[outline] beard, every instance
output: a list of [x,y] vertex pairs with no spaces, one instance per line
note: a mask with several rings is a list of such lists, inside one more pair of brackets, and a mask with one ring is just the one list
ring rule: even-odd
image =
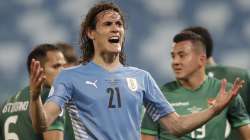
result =
[[100,55],[105,63],[110,64],[115,61],[115,58],[116,60],[119,55],[119,52],[110,52],[104,51],[100,53]]

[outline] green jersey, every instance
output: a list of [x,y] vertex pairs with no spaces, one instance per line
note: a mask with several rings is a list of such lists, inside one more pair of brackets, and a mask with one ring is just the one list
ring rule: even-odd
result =
[[68,112],[65,108],[65,129],[64,136],[64,140],[75,140],[75,137],[72,125],[71,117],[70,117]]
[[244,69],[233,67],[218,65],[210,65],[206,67],[206,74],[207,72],[208,76],[218,78],[216,79],[221,79],[225,78],[226,79],[230,82],[233,83],[236,78],[238,77],[243,80],[246,82],[241,90],[240,94],[244,102],[248,112],[249,115],[250,113],[250,95],[249,97],[250,89],[250,71],[248,71]]
[[[9,140],[9,139],[14,140],[43,140],[42,134],[36,134],[33,128],[32,129],[32,124],[31,120],[29,116],[29,102],[30,98],[29,87],[26,87],[20,91],[14,96],[13,96],[2,105],[0,115],[0,139],[4,139]],[[62,117],[59,117],[50,127],[48,130],[56,130],[63,131],[63,121],[64,121]],[[44,89],[41,95],[43,104],[47,97],[48,97],[49,89]]]
[[[162,125],[157,122],[153,122],[146,114],[144,117],[142,124],[142,133],[152,135],[158,136],[160,140],[173,140],[177,139],[186,140],[198,139],[209,140],[221,140],[225,139],[225,131],[227,118],[232,126],[233,127],[239,127],[250,123],[249,117],[246,112],[246,109],[242,100],[240,96],[237,96],[230,104],[227,108],[223,110],[220,114],[205,124],[201,127],[182,137],[181,138],[177,138],[171,135],[166,131]],[[179,83],[175,81],[170,83],[165,84],[162,88],[163,93],[167,99],[176,110],[177,114],[184,115],[194,113],[205,109],[209,107],[208,102],[216,97],[219,92],[220,86],[220,81],[214,78],[208,77],[203,83],[200,87],[195,90],[191,90],[181,87]],[[226,87],[230,89],[230,86]]]
[[[250,116],[250,95],[249,97],[250,89],[250,72],[244,69],[239,68],[235,67],[226,66],[218,65],[208,65],[206,68],[206,74],[207,72],[208,76],[213,77],[220,79],[226,78],[229,82],[233,83],[236,78],[238,77],[243,80],[246,82],[241,90],[240,94],[245,104],[248,113]],[[238,133],[235,132],[235,130],[233,130],[229,137],[228,136],[227,140],[232,140],[239,139]]]

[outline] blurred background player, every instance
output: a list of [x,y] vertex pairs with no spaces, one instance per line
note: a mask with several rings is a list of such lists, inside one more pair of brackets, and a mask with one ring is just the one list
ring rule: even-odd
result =
[[[244,102],[249,115],[250,115],[250,73],[248,70],[236,67],[222,65],[220,64],[216,64],[216,63],[213,57],[213,52],[214,48],[213,41],[212,37],[210,33],[205,27],[199,26],[192,26],[194,27],[189,27],[183,30],[184,31],[191,31],[200,35],[204,40],[204,44],[206,48],[207,62],[206,68],[206,72],[210,77],[214,77],[218,79],[222,79],[224,78],[228,80],[228,81],[232,83],[236,77],[239,77],[245,81],[245,85],[243,87],[240,91],[240,94]],[[239,139],[239,136],[237,132],[233,130],[229,137],[226,139],[231,140]]]
[[[213,78],[205,76],[206,54],[205,45],[203,38],[197,34],[190,31],[182,32],[176,35],[173,40],[174,44],[171,54],[172,56],[172,68],[174,72],[177,80],[166,84],[161,88],[167,99],[174,107],[179,114],[184,115],[191,114],[207,108],[210,104],[214,102],[214,98],[216,97],[220,89],[220,83],[218,79]],[[242,100],[240,96],[237,96],[229,106],[218,116],[192,132],[180,138],[178,138],[172,135],[167,131],[165,131],[164,127],[157,122],[154,123],[147,115],[145,115],[142,126],[142,140],[155,140],[157,136],[161,140],[171,140],[180,139],[184,140],[189,139],[217,140],[223,140],[225,132],[227,118],[231,124],[240,131],[244,139],[250,138],[250,129],[248,125],[250,122],[246,109]]]
[[[5,102],[2,107],[0,111],[0,131],[1,135],[0,138],[4,140],[59,140],[63,140],[63,134],[64,126],[63,121],[64,121],[62,117],[58,117],[52,124],[47,131],[42,134],[36,133],[32,127],[31,120],[29,114],[30,89],[28,85],[27,86]],[[41,92],[41,97],[43,104],[48,96],[50,88],[55,77],[62,69],[65,64],[65,60],[63,54],[55,45],[49,44],[42,44],[35,47],[30,53],[27,59],[27,69],[30,75],[31,72],[30,67],[32,59],[35,59],[39,61],[44,71],[43,72],[46,77]]]
[[56,43],[56,46],[61,50],[64,55],[66,62],[66,64],[64,66],[65,68],[78,65],[79,63],[79,58],[73,46],[71,46],[71,45],[64,42],[58,42],[60,43]]

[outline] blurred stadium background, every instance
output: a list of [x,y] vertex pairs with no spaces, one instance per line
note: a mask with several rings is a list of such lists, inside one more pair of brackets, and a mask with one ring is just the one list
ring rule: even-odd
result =
[[[129,65],[135,66],[149,71],[160,85],[172,79],[173,75],[170,66],[170,50],[172,37],[183,28],[193,25],[201,25],[208,28],[211,32],[213,36],[215,45],[214,55],[218,63],[250,69],[249,55],[250,51],[250,0],[224,0],[220,1],[216,0],[203,1],[197,0],[189,0],[187,1],[181,0],[112,0],[119,5],[125,13],[127,22],[126,50],[127,54],[127,61]],[[72,44],[79,52],[79,40],[80,24],[87,11],[97,0],[10,0],[0,3],[0,78],[0,104],[10,96],[14,94],[22,87],[28,85],[28,74],[26,68],[26,58],[31,49],[36,45],[40,43],[54,43],[58,41],[64,41]]]

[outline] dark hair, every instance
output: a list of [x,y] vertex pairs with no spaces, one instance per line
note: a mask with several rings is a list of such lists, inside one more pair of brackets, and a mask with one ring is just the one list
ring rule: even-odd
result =
[[58,49],[55,45],[51,44],[41,44],[37,46],[29,53],[26,64],[27,64],[27,69],[30,75],[30,68],[32,60],[32,59],[36,59],[36,60],[40,61],[41,65],[43,66],[46,60],[47,56],[47,52],[52,51],[60,51],[59,48]]
[[[82,51],[82,62],[84,63],[88,63],[93,58],[94,54],[94,49],[93,40],[88,37],[87,32],[89,30],[95,30],[97,21],[96,17],[100,12],[108,10],[112,10],[115,11],[120,14],[124,27],[125,29],[125,22],[124,17],[122,12],[118,6],[111,2],[101,2],[96,4],[89,10],[89,11],[81,25],[81,29],[80,40],[81,38],[80,44],[80,48]],[[121,52],[119,56],[119,61],[123,64],[125,64],[126,58],[124,51],[124,42],[123,40],[122,48]]]
[[195,33],[200,35],[204,40],[204,44],[206,48],[206,52],[207,58],[211,57],[213,52],[213,40],[210,33],[209,32],[206,28],[199,26],[192,26],[194,27],[189,27],[184,29],[183,31],[191,31]]
[[78,62],[78,59],[75,49],[69,44],[62,42],[57,43],[56,45],[62,52],[67,63],[70,64],[74,64],[74,65],[78,64],[79,60]]
[[206,52],[206,48],[205,46],[204,39],[199,35],[193,32],[189,31],[185,31],[181,32],[174,36],[173,41],[174,43],[178,43],[180,42],[189,40],[194,44],[200,43],[202,45],[199,45],[205,53]]

